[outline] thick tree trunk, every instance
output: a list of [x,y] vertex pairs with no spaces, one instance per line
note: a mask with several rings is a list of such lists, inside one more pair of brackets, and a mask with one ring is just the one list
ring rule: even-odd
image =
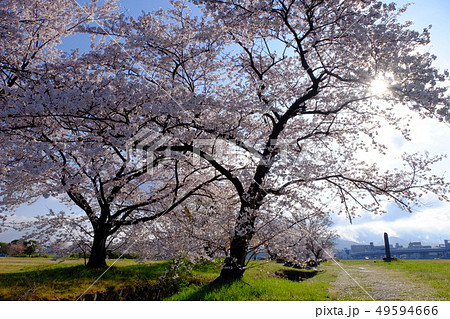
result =
[[226,258],[222,269],[219,277],[214,281],[218,283],[223,283],[230,282],[241,279],[244,273],[245,269],[245,258],[247,254],[248,250],[248,242],[245,238],[241,237],[234,236],[231,242],[230,251],[230,255]]
[[235,225],[235,233],[231,241],[230,248],[230,255],[226,258],[219,277],[215,281],[215,283],[223,283],[230,282],[241,279],[245,271],[245,263],[250,241],[254,234],[254,225],[255,221],[254,210],[250,208],[250,204],[244,202],[241,206],[240,212]]
[[94,227],[94,238],[91,249],[88,264],[87,262],[87,267],[94,268],[103,268],[107,267],[106,260],[106,245],[108,234],[108,229],[105,225],[101,226]]

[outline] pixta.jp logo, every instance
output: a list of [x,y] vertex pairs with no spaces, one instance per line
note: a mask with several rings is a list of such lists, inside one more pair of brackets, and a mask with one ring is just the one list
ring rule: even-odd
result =
[[171,155],[170,147],[164,148],[170,140],[170,137],[159,134],[161,133],[154,132],[148,129],[144,129],[133,136],[127,141],[126,145],[127,161],[133,163],[138,166],[147,171],[148,174],[154,174],[156,168],[160,162],[155,155],[155,151],[159,149],[163,149],[163,155],[158,159],[168,159]]

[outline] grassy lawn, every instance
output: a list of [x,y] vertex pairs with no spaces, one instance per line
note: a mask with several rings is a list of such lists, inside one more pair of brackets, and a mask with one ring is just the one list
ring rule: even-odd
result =
[[[255,261],[257,262],[251,262],[242,280],[228,285],[217,287],[212,287],[208,284],[192,285],[165,300],[208,300],[223,301],[270,300],[329,300],[328,292],[329,282],[333,279],[333,275],[327,272],[320,272],[312,278],[299,282],[280,278],[275,274],[288,268],[274,262]],[[220,269],[218,266],[200,269],[201,275],[212,280],[218,276]],[[194,273],[199,272],[197,269]]]
[[442,297],[450,301],[450,260],[441,259],[443,260],[400,260],[387,263],[383,262],[378,262],[373,264],[396,271],[400,271],[406,274],[411,280],[425,283],[430,286]]
[[[280,278],[276,273],[288,268],[274,262],[257,261],[251,262],[242,281],[218,288],[211,288],[209,284],[220,274],[220,264],[207,263],[195,266],[191,272],[185,277],[187,285],[178,293],[166,300],[327,300],[328,296],[327,282],[331,279],[329,273],[321,272],[316,276],[301,282],[296,282]],[[27,258],[1,257],[0,262],[0,300],[74,300],[81,294],[102,274],[103,270],[91,270],[85,267],[82,260],[66,260],[62,264],[45,258]],[[169,261],[150,262],[146,264],[138,264],[132,260],[120,260],[87,292],[91,294],[115,291],[129,287],[148,285],[154,285],[158,282],[158,278],[164,274],[169,265]]]
[[[81,294],[102,274],[104,270],[92,270],[85,267],[82,259],[68,260],[61,263],[45,258],[36,258],[0,257],[0,300],[74,300]],[[165,271],[169,262],[151,262],[144,265],[138,264],[133,260],[119,260],[92,288],[89,292],[102,292],[112,289],[120,289],[126,286],[149,284],[154,283]],[[110,265],[114,261],[108,261]]]
[[[313,277],[299,282],[281,278],[280,273],[290,269],[274,262],[258,261],[251,262],[242,280],[231,284],[218,287],[208,284],[220,274],[220,264],[206,263],[197,265],[187,274],[179,278],[161,283],[158,279],[164,274],[170,265],[170,261],[155,261],[140,265],[133,260],[119,260],[87,293],[93,295],[115,292],[116,299],[127,299],[120,295],[123,291],[131,289],[137,295],[153,287],[162,287],[179,291],[177,293],[166,294],[165,300],[343,300],[343,292],[333,290],[332,285],[338,276],[339,268],[334,262],[323,263],[319,267],[319,272]],[[59,263],[46,258],[28,258],[0,257],[0,300],[74,300],[81,294],[102,274],[104,270],[92,270],[85,267],[81,259],[69,260]],[[343,261],[343,265],[377,265],[374,267],[384,267],[389,270],[405,273],[409,279],[426,283],[446,299],[450,300],[450,260],[410,260],[389,263],[359,260],[360,261]],[[162,294],[157,298],[164,298]]]

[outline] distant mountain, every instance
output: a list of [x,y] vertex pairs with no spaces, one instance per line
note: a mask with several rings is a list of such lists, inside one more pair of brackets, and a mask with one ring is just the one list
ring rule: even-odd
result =
[[[402,246],[407,247],[410,241],[402,238],[393,236],[389,236],[389,243],[394,246],[397,243]],[[379,239],[378,236],[375,238],[367,238],[367,240],[373,239],[371,240],[374,244],[375,245],[384,245],[384,237],[380,238]],[[368,244],[370,242],[368,241],[364,241],[364,244]],[[419,241],[421,240],[416,240]]]
[[[384,245],[384,236],[379,234],[375,235],[375,234],[368,232],[370,233],[362,233],[358,234],[358,243],[352,243],[352,245],[358,244],[368,244],[372,242],[376,245]],[[395,245],[397,243],[403,246],[408,246],[410,240],[413,241],[420,241],[420,239],[414,238],[410,239],[406,239],[398,237],[393,236],[389,236],[389,241],[391,245]]]
[[350,249],[351,245],[357,245],[360,243],[353,241],[341,239],[340,238],[336,240],[335,241],[335,248],[339,250],[346,248]]

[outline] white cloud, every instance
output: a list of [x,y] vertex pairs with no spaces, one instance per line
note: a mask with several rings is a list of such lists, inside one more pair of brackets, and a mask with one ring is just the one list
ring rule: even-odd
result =
[[367,238],[380,238],[385,231],[391,236],[400,237],[406,240],[411,239],[420,239],[432,241],[441,241],[445,239],[450,239],[450,203],[446,203],[436,208],[427,208],[417,212],[410,214],[405,217],[398,218],[392,221],[382,220],[377,220],[369,221],[359,224],[339,224],[334,227],[342,239],[356,241],[358,242]]

